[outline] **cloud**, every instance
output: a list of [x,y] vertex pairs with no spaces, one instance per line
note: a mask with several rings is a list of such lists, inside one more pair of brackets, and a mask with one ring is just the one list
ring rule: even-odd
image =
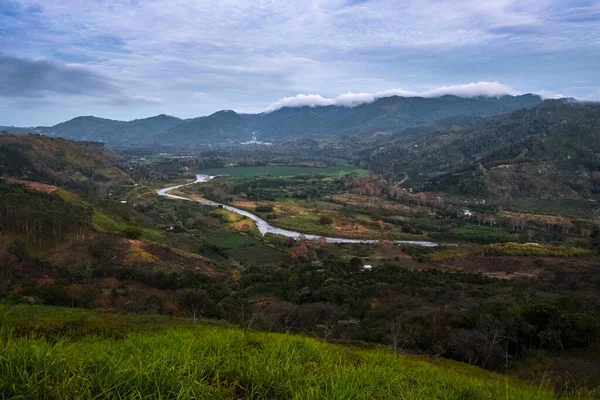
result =
[[128,95],[123,89],[122,85],[97,72],[86,66],[61,63],[45,59],[31,59],[0,55],[0,97],[20,99],[30,102],[34,99],[36,104],[47,104],[52,101],[57,102],[57,95],[69,96],[105,104],[119,105],[138,104],[160,104],[164,101],[158,97],[139,95]]
[[[399,89],[392,89],[371,93],[348,93],[340,95],[334,98],[326,98],[317,94],[300,94],[296,96],[283,98],[267,107],[264,112],[272,112],[284,107],[301,107],[306,106],[311,107],[335,105],[339,106],[352,107],[367,103],[371,103],[380,98],[395,96],[404,97],[414,97],[416,96],[430,98],[440,97],[446,95],[453,95],[466,98],[479,97],[499,97],[505,95],[517,95],[520,93],[507,85],[504,85],[497,82],[478,82],[461,85],[457,85],[445,86],[421,92],[416,92]],[[556,94],[544,91],[545,95],[552,96],[547,98],[556,98]]]
[[479,82],[475,83],[471,83],[462,85],[444,86],[423,92],[422,97],[439,97],[445,95],[453,95],[461,97],[469,98],[482,96],[485,97],[497,97],[505,95],[516,95],[519,93],[510,87],[511,86],[501,84],[497,82]]
[[550,99],[559,99],[567,97],[559,93],[556,93],[552,91],[545,90],[542,90],[535,92],[540,95],[543,100]]
[[[598,0],[364,0],[264,0],[257,2],[230,0],[209,3],[195,0],[172,0],[166,8],[164,0],[122,0],[100,1],[61,0],[0,0],[0,52],[34,62],[55,64],[47,68],[62,79],[44,79],[44,74],[36,74],[30,84],[24,77],[0,89],[4,92],[20,92],[49,99],[49,93],[58,94],[56,107],[40,106],[32,118],[45,119],[66,117],[63,105],[68,97],[88,95],[101,99],[104,107],[97,110],[108,117],[123,118],[123,114],[145,112],[150,99],[164,99],[166,111],[187,117],[211,113],[222,107],[257,111],[274,99],[298,93],[307,94],[305,99],[285,99],[287,103],[342,104],[350,106],[378,99],[378,91],[387,88],[405,88],[389,95],[426,95],[426,89],[452,82],[500,81],[529,91],[540,87],[580,97],[586,94],[572,87],[574,76],[592,82],[600,81],[600,31],[598,27],[600,12]],[[124,99],[141,106],[135,111],[121,107]],[[3,114],[13,123],[17,122],[16,112]],[[319,98],[309,93],[346,94]],[[208,97],[190,98],[191,93],[205,92]],[[464,97],[478,88],[462,88]],[[9,79],[0,75],[1,86]],[[77,76],[72,82],[64,76]]]
[[0,55],[0,96],[13,97],[36,97],[51,93],[81,94],[100,93],[105,93],[116,90],[116,86],[104,77],[91,71],[85,67],[58,63],[44,59],[27,59]]

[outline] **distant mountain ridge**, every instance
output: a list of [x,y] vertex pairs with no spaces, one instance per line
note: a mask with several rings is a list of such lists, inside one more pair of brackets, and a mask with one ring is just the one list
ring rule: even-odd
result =
[[[524,108],[534,107],[543,101],[538,95],[527,94],[518,96],[482,97],[466,98],[450,95],[433,98],[393,96],[379,99],[373,102],[352,107],[337,106],[299,107],[295,108],[285,107],[272,112],[256,114],[240,114],[230,110],[225,110],[206,116],[184,120],[163,114],[153,117],[128,121],[119,121],[88,116],[78,117],[51,127],[33,127],[33,132],[75,140],[100,141],[111,147],[139,147],[155,145],[191,147],[212,144],[234,144],[251,139],[256,134],[261,140],[280,141],[314,135],[354,134],[381,131],[394,133],[407,128],[425,126],[436,121],[458,116],[481,117],[497,115]],[[28,129],[8,127],[7,131],[22,133]]]
[[108,145],[117,147],[122,146],[130,146],[140,142],[146,143],[153,140],[154,136],[170,129],[180,124],[184,120],[171,116],[162,114],[153,117],[128,121],[120,121],[88,116],[78,117],[51,127],[39,127],[35,130],[46,135],[81,141],[96,141],[103,142]]

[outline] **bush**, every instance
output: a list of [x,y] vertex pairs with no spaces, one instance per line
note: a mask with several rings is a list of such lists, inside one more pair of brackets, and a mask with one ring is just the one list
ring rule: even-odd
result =
[[333,221],[332,217],[328,216],[321,216],[319,220],[319,223],[323,225],[330,225]]
[[129,239],[139,239],[142,235],[143,231],[140,227],[129,225],[127,225],[123,228],[122,233]]
[[257,212],[266,213],[271,213],[273,210],[273,206],[269,205],[260,205],[255,208],[256,213]]

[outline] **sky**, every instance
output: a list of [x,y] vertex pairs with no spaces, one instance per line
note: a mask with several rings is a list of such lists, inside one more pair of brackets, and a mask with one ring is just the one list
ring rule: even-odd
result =
[[52,125],[83,114],[128,121],[163,113],[185,118],[206,115],[225,108],[243,112],[267,112],[285,106],[340,104],[348,107],[392,94],[434,96],[449,93],[463,96],[537,93],[547,97],[569,96],[585,100],[600,100],[600,0],[200,0],[0,0],[0,125],[31,126]]

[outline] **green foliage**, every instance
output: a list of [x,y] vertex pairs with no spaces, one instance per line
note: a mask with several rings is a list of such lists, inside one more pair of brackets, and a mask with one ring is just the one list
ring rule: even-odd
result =
[[93,223],[95,228],[101,231],[111,233],[122,235],[131,239],[140,239],[153,241],[162,243],[165,242],[165,237],[163,233],[152,228],[146,227],[142,227],[132,224],[120,222],[117,222],[103,211],[95,210],[93,217]]
[[[2,322],[2,339],[0,343],[0,395],[5,398],[15,397],[68,399],[73,398],[201,398],[214,399],[245,398],[353,398],[360,399],[383,398],[505,399],[548,399],[553,397],[552,392],[543,387],[531,387],[508,378],[459,363],[446,361],[434,365],[419,357],[399,357],[384,350],[367,350],[322,343],[314,339],[292,336],[249,332],[204,324],[191,325],[179,322],[173,329],[174,321],[159,318],[116,316],[58,309],[42,310],[38,306],[34,311],[39,317],[21,318],[19,325],[47,326],[41,321],[52,321],[52,329],[46,329],[50,336],[45,338],[34,331],[23,336],[25,330],[17,326],[7,327],[6,316]],[[27,311],[20,309],[19,314],[26,315]]]
[[127,225],[123,227],[122,232],[125,236],[126,237],[130,239],[137,239],[141,238],[142,234],[142,230],[140,227],[129,225]]

